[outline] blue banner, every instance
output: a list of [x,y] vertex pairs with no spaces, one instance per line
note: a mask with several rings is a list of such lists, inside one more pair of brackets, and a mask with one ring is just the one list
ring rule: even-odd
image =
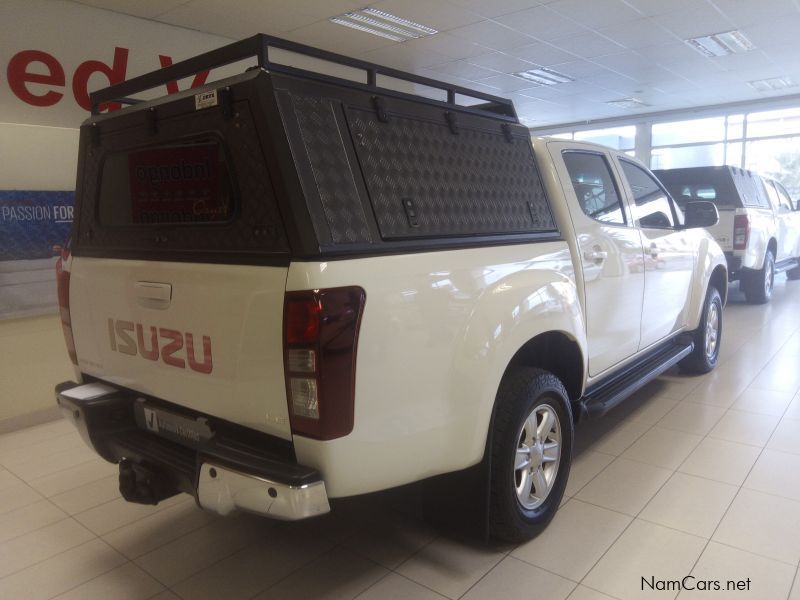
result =
[[0,261],[38,259],[52,257],[57,253],[57,248],[66,244],[70,238],[73,217],[74,191],[26,191],[16,190],[4,191],[0,190]]

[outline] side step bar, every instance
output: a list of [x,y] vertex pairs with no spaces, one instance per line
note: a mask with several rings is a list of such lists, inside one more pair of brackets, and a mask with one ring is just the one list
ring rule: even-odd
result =
[[687,343],[679,341],[680,337],[656,349],[609,379],[602,382],[597,386],[588,388],[580,402],[580,419],[596,418],[603,415],[616,406],[626,398],[670,368],[692,352],[695,345],[691,342]]
[[796,258],[792,257],[792,258],[785,259],[775,264],[775,272],[778,273],[786,271],[800,266],[800,260]]

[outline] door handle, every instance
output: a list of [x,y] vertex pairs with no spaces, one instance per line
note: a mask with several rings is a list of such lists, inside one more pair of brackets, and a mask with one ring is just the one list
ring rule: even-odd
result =
[[584,257],[588,260],[596,262],[600,262],[606,259],[608,255],[608,252],[602,250],[596,249],[591,250],[584,251]]
[[134,288],[137,300],[140,305],[146,308],[165,309],[169,307],[171,302],[172,288],[172,284],[155,282],[139,281],[134,284]]
[[658,255],[659,253],[659,249],[654,242],[650,246],[649,252],[651,257],[655,259]]

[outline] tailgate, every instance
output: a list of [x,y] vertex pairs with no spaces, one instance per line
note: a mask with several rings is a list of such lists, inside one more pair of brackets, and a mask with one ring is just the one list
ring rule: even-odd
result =
[[283,300],[288,268],[277,267],[177,263],[74,257],[70,283],[70,308],[79,367],[83,372],[116,384],[274,435],[290,440],[290,431],[284,381],[282,339]]
[[733,241],[734,219],[737,209],[731,208],[718,207],[719,221],[715,226],[708,228],[708,230],[720,246],[723,251],[728,252],[733,251]]

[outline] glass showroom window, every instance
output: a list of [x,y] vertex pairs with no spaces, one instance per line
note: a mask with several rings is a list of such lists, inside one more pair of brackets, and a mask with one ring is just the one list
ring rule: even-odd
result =
[[592,130],[576,131],[574,135],[574,140],[592,142],[611,147],[618,150],[627,151],[631,151],[635,148],[636,126],[631,124],[630,126],[623,126]]
[[726,164],[740,167],[742,163],[742,139],[745,129],[745,116],[741,114],[731,115],[653,124],[651,132],[652,145],[651,152],[651,168],[666,169],[697,166],[718,166]]
[[725,127],[725,117],[708,118],[664,123],[657,123],[652,126],[652,146],[657,147],[662,146],[688,144],[706,142],[724,141],[726,132]]
[[725,164],[725,143],[719,143],[674,147],[653,148],[651,152],[651,169],[667,169],[698,166],[717,166]]
[[750,113],[747,116],[747,138],[758,138],[776,136],[784,136],[794,134],[800,134],[800,108],[785,109]]
[[776,138],[748,141],[746,145],[746,168],[774,178],[782,183],[794,201],[800,198],[800,137],[782,137]]

